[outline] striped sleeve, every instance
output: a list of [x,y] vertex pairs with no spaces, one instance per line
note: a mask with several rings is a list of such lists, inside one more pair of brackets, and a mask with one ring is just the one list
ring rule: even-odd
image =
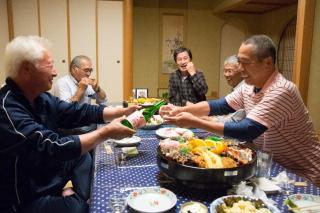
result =
[[244,96],[242,90],[245,89],[244,83],[243,85],[235,90],[231,93],[226,96],[225,98],[229,106],[235,110],[236,111],[244,108]]

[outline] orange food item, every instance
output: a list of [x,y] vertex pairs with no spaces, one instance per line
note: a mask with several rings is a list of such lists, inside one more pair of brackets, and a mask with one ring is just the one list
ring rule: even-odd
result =
[[189,139],[188,143],[191,147],[193,149],[197,147],[206,146],[206,144],[204,140],[196,138],[194,138],[190,140]]
[[220,154],[226,150],[227,145],[223,142],[214,142],[214,143],[213,147],[212,145],[210,151],[214,153],[219,155]]
[[211,140],[206,139],[205,142],[208,147],[210,147],[215,146],[215,142]]

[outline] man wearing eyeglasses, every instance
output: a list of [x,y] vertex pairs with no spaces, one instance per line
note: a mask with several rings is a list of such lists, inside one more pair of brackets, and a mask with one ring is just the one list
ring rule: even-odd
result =
[[89,77],[93,71],[92,67],[92,63],[89,57],[83,55],[79,55],[74,57],[70,65],[70,71],[69,75],[64,76],[57,81],[54,87],[54,95],[65,101],[70,102],[87,103],[91,104],[91,100],[95,99],[97,104],[101,104],[106,105],[107,99],[105,91],[99,86],[97,80]]
[[[171,105],[163,106],[160,110],[160,114],[164,116],[166,122],[177,125],[181,127],[194,127],[201,128],[214,133],[246,141],[253,141],[258,149],[271,151],[276,162],[299,175],[304,177],[318,186],[320,186],[320,142],[316,135],[314,127],[310,116],[297,88],[294,83],[284,78],[282,74],[278,72],[275,65],[276,57],[276,49],[272,40],[267,35],[254,35],[242,43],[239,49],[237,57],[241,74],[245,82],[239,89],[237,89],[225,97],[218,100],[205,101],[185,107],[179,107]],[[238,122],[229,122],[223,123],[204,120],[198,116],[226,114],[240,109],[244,109],[246,113],[246,117],[242,120]]]
[[[235,90],[240,88],[243,83],[244,85],[244,80],[240,71],[237,55],[232,55],[227,58],[224,62],[223,73],[228,85],[232,87],[231,91],[235,91]],[[233,121],[238,122],[245,118],[246,114],[244,109],[240,109],[235,112],[227,115],[218,116],[214,116],[214,120],[216,121],[223,122]]]

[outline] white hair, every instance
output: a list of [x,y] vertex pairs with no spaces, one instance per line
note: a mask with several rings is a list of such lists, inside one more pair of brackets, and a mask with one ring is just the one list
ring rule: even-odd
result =
[[228,65],[226,64],[233,65],[238,65],[238,59],[236,55],[233,55],[229,57],[224,61],[224,65]]
[[13,78],[17,76],[22,62],[27,61],[36,64],[43,56],[45,50],[50,49],[51,45],[50,41],[44,38],[37,36],[19,36],[14,39],[9,43],[7,44],[5,52],[5,63],[6,77],[10,77]]

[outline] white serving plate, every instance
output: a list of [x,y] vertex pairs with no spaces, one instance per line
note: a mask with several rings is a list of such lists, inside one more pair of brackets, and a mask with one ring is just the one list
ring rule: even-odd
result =
[[166,128],[161,128],[156,131],[156,135],[163,139],[168,138],[174,138],[178,137],[191,138],[195,135],[194,134],[191,130],[185,128],[171,127],[164,127]]
[[149,122],[144,126],[139,129],[148,130],[155,130],[159,128],[163,123],[163,120],[161,116],[159,115],[153,115]]
[[176,195],[172,192],[171,191],[164,188],[161,188],[157,187],[153,188],[147,187],[149,188],[143,188],[135,190],[131,192],[127,199],[127,202],[128,206],[137,211],[140,212],[148,213],[163,212],[167,211],[171,209],[176,205],[177,199]]
[[290,210],[296,213],[308,212],[309,213],[316,213],[320,212],[320,197],[315,195],[307,194],[294,194],[287,197],[298,207],[296,208],[292,208],[292,209],[289,207]]
[[[249,199],[250,200],[257,200],[254,198],[238,195],[228,195],[230,196],[225,196],[218,198],[211,203],[210,208],[210,213],[216,213],[216,207],[224,203],[224,200],[223,199],[230,197],[244,197]],[[276,207],[272,205],[268,204],[266,204],[266,208],[267,208],[273,213],[281,213],[279,209]]]
[[146,125],[140,128],[140,129],[147,130],[155,130],[159,128],[162,124],[158,124],[154,125],[152,124],[148,124],[150,125]]
[[143,104],[139,104],[140,106],[145,107],[149,107],[155,105],[151,103],[145,103]]
[[124,138],[120,140],[113,140],[116,145],[121,147],[136,146],[140,144],[141,140],[141,138],[137,136],[135,136],[128,138]]

